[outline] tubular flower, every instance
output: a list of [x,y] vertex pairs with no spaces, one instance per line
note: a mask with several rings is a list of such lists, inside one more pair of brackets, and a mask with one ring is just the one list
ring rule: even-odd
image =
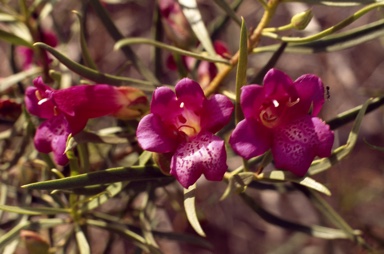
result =
[[69,134],[75,135],[83,129],[90,118],[94,118],[109,115],[125,119],[137,117],[143,112],[139,111],[147,106],[147,100],[143,92],[137,89],[129,87],[115,87],[103,84],[91,85],[81,85],[59,90],[55,90],[43,83],[41,76],[33,81],[35,87],[28,87],[26,91],[25,101],[27,109],[30,113],[46,120],[38,127],[34,139],[35,148],[40,152],[46,153],[53,152],[55,161],[60,165],[64,165],[69,161],[64,153],[66,146],[66,142]]
[[138,141],[143,149],[168,156],[171,156],[170,165],[170,173],[179,181],[182,186],[186,188],[195,183],[202,174],[210,181],[220,181],[227,169],[225,148],[224,141],[214,134],[227,124],[233,111],[233,105],[227,97],[217,94],[207,99],[198,83],[185,77],[178,82],[175,88],[175,92],[166,87],[161,87],[156,89],[153,95],[150,108],[152,112],[143,118],[140,122],[137,129],[137,135]]
[[275,167],[290,171],[298,176],[304,176],[315,156],[326,157],[330,156],[334,138],[334,134],[324,122],[317,117],[324,103],[324,85],[317,76],[309,74],[304,75],[293,81],[284,73],[275,69],[271,69],[264,78],[264,86],[256,85],[250,85],[242,87],[241,99],[240,103],[245,117],[236,127],[231,136],[229,142],[235,152],[247,159],[260,155],[270,149],[274,158]]

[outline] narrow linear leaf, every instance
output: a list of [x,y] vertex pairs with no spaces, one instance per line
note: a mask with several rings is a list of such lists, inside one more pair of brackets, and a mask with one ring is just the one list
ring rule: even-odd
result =
[[33,46],[31,42],[29,42],[22,38],[13,34],[0,29],[0,39],[1,39],[11,44],[28,47],[29,48],[33,48]]
[[71,189],[100,184],[105,184],[126,181],[146,181],[168,179],[171,177],[163,175],[157,166],[146,166],[144,170],[142,166],[133,166],[131,167],[124,167],[105,169],[107,170],[81,174],[75,176],[41,182],[33,183],[22,186],[23,188],[32,189],[44,190],[65,189]]
[[116,232],[129,239],[137,246],[147,253],[150,253],[150,249],[148,245],[146,244],[145,239],[141,236],[130,230],[125,226],[121,224],[114,223],[108,222],[109,223],[99,220],[95,220],[89,219],[84,222],[88,225],[106,229],[106,230]]
[[19,82],[25,79],[36,75],[42,72],[42,68],[40,67],[31,67],[30,69],[11,75],[0,80],[0,92],[4,92],[5,91],[11,87],[15,85]]
[[308,171],[308,175],[313,175],[321,172],[328,169],[351,153],[356,143],[361,124],[366,111],[369,104],[372,103],[373,99],[369,99],[364,103],[359,112],[357,116],[347,141],[346,144],[339,147],[333,151],[331,156],[327,158],[320,159],[313,162],[312,163]]
[[80,226],[76,224],[75,227],[75,234],[80,254],[90,254],[91,252],[89,244],[85,236],[83,231],[81,230]]
[[231,194],[235,192],[238,193],[244,191],[248,185],[252,183],[255,178],[255,173],[251,172],[242,172],[234,175],[229,178],[229,181],[226,189],[222,195],[220,199],[220,201],[221,201],[225,199]]
[[331,194],[330,190],[327,187],[320,183],[309,177],[305,177],[299,178],[289,172],[283,171],[274,170],[274,171],[259,174],[257,177],[258,180],[268,181],[287,182],[285,181],[293,182],[298,184],[312,189],[322,193],[326,195],[330,196]]
[[[384,33],[384,20],[381,20],[365,25],[348,31],[333,35],[327,36],[322,39],[310,42],[304,43],[288,43],[285,52],[292,53],[313,54],[311,53],[330,52],[339,51],[359,45],[371,40],[381,37]],[[275,52],[279,48],[280,44],[276,44],[267,46],[255,48],[252,53]]]
[[46,207],[23,207],[4,205],[0,205],[0,210],[4,211],[9,212],[27,215],[53,215],[65,213],[71,212],[67,209],[54,208]]
[[188,221],[194,229],[199,235],[204,237],[206,236],[203,230],[197,217],[195,203],[195,196],[196,184],[195,184],[186,189],[184,189],[184,206]]
[[269,223],[286,229],[300,232],[316,237],[324,239],[347,239],[350,237],[344,231],[337,229],[330,228],[316,225],[308,226],[298,223],[286,220],[276,216],[266,210],[257,204],[251,197],[244,193],[241,193],[240,195],[245,203],[256,213],[263,219]]
[[178,0],[179,3],[186,18],[191,26],[193,31],[203,47],[207,51],[209,55],[213,56],[217,55],[214,48],[207,29],[204,23],[200,12],[197,6],[197,4],[196,0]]
[[235,119],[236,123],[239,123],[243,118],[243,114],[240,105],[240,103],[241,87],[245,85],[246,83],[246,74],[248,59],[248,47],[247,43],[248,41],[247,30],[244,19],[242,18],[241,28],[240,32],[239,53],[239,58],[237,66],[236,77],[236,104]]
[[17,21],[17,18],[13,15],[5,13],[0,13],[0,22],[12,22]]
[[[100,0],[93,0],[88,3],[91,5],[103,24],[107,31],[113,39],[114,41],[118,41],[124,38],[124,37],[118,29],[114,24],[109,15],[106,8],[100,3]],[[125,56],[131,61],[134,66],[144,78],[153,84],[158,84],[160,83],[153,73],[145,66],[139,57],[135,53],[130,47],[126,47],[121,49]]]
[[379,2],[383,0],[358,0],[354,1],[346,0],[334,0],[330,1],[316,0],[284,0],[281,2],[301,2],[314,5],[324,5],[328,6],[347,7],[353,6],[364,5]]
[[37,47],[40,47],[46,50],[59,60],[63,64],[71,70],[76,73],[83,77],[98,83],[101,83],[115,85],[130,84],[130,86],[138,88],[147,91],[154,91],[154,83],[147,81],[111,75],[103,73],[97,71],[75,62],[71,60],[55,49],[44,43],[39,42],[33,45]]
[[16,238],[19,237],[20,232],[22,229],[45,228],[51,228],[59,225],[68,224],[68,221],[64,219],[55,218],[53,219],[40,219],[37,221],[35,221],[21,220],[21,222],[6,233],[0,236],[0,249],[4,248],[7,244]]
[[95,70],[97,70],[97,67],[95,63],[91,57],[89,51],[86,40],[85,35],[86,32],[85,29],[82,15],[78,12],[76,11],[72,11],[78,18],[80,25],[80,37],[81,53],[83,58],[86,65],[87,66]]
[[374,145],[370,143],[364,138],[363,140],[371,149],[376,150],[382,152],[384,152],[384,147]]
[[233,20],[239,25],[241,25],[242,21],[241,20],[236,14],[235,12],[227,2],[223,0],[214,0],[214,2],[224,10],[227,14]]
[[217,55],[212,56],[208,56],[181,49],[177,47],[153,40],[145,38],[126,38],[116,42],[114,49],[119,49],[126,46],[136,44],[146,44],[171,51],[171,52],[187,56],[190,56],[196,59],[206,61],[226,64],[228,65],[230,64],[228,60],[218,57],[215,56]]
[[348,238],[363,245],[365,245],[365,241],[361,238],[360,234],[361,232],[353,229],[323,198],[316,193],[310,190],[304,190],[299,188],[311,201],[326,218],[334,225],[344,231]]

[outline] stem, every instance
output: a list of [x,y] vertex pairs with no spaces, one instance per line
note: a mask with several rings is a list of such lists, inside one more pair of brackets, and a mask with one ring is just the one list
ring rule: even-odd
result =
[[[263,29],[267,27],[271,20],[280,1],[281,0],[269,0],[267,7],[260,22],[249,38],[248,47],[248,54],[251,53],[254,47],[257,47],[261,37]],[[204,92],[207,97],[212,94],[217,90],[221,83],[231,71],[237,64],[239,59],[239,51],[231,58],[230,63],[232,63],[228,66],[224,66],[222,70],[218,73],[205,90]]]

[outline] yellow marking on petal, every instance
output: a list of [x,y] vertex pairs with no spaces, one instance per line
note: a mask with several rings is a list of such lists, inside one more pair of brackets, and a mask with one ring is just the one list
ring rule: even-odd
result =
[[37,90],[36,89],[35,94],[36,97],[39,101],[43,99],[43,97],[42,97],[40,92]]

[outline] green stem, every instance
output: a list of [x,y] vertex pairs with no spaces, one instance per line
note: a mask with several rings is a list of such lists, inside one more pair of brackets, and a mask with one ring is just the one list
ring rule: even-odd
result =
[[355,21],[372,10],[384,6],[384,3],[380,2],[365,7],[355,13],[337,24],[314,35],[309,36],[302,38],[298,37],[294,37],[280,36],[276,34],[269,32],[264,32],[264,29],[262,35],[265,36],[275,39],[278,39],[284,42],[301,43],[311,42],[322,38],[342,29]]

